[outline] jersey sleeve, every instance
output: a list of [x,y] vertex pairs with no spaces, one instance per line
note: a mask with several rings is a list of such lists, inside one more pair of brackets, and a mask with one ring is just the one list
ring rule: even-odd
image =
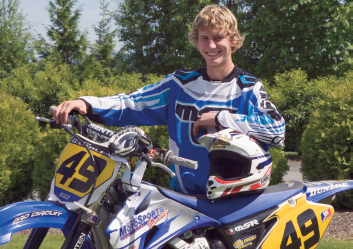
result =
[[78,98],[86,102],[87,108],[87,117],[91,119],[92,121],[111,126],[115,126],[138,125],[136,126],[166,125],[168,120],[168,108],[170,89],[170,83],[166,77],[158,83],[152,85],[146,86],[128,94],[119,94],[111,96],[101,97],[86,96]]
[[244,114],[239,113],[233,114],[226,110],[219,112],[217,116],[217,122],[224,127],[230,128],[248,135],[256,137],[259,140],[276,147],[281,147],[283,146],[285,131],[285,122],[283,118],[279,113],[274,105],[269,101],[269,97],[262,84],[258,81],[254,86],[251,93],[248,95],[248,99],[242,100],[248,104],[244,107]]

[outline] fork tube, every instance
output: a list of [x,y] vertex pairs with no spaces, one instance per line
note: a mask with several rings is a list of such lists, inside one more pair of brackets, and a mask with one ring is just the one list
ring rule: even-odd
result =
[[72,234],[72,237],[67,237],[65,241],[63,246],[60,248],[65,249],[80,249],[84,243],[86,238],[89,233],[89,232],[92,227],[92,225],[82,220],[76,225],[75,230]]
[[33,228],[31,232],[23,248],[26,249],[37,249],[39,248],[47,233],[49,229],[50,228]]

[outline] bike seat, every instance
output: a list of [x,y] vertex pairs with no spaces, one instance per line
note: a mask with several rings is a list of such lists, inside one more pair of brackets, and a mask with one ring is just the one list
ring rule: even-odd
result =
[[202,195],[195,196],[182,194],[169,190],[163,188],[159,188],[160,192],[165,196],[202,213],[212,218],[217,220],[223,224],[227,224],[248,216],[265,210],[277,205],[298,193],[303,192],[303,185],[301,182],[293,181],[288,182],[267,187],[265,191],[260,194],[256,194],[252,195],[220,200],[210,200],[206,198],[207,197]]

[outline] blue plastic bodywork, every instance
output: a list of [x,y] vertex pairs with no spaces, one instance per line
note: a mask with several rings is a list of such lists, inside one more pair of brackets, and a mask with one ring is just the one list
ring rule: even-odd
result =
[[62,229],[64,233],[70,230],[77,217],[76,213],[69,211],[62,207],[58,206],[53,203],[47,202],[31,201],[26,202],[20,202],[8,205],[0,209],[0,245],[7,243],[11,240],[11,236],[15,233],[27,229],[45,227],[55,228]]
[[328,181],[324,181],[312,182],[304,183],[304,187],[307,198],[308,201],[317,202],[335,194],[339,192],[340,192],[353,189],[353,180],[340,180],[342,181],[326,180]]
[[164,189],[159,189],[164,195],[181,203],[210,217],[224,224],[227,224],[251,215],[265,210],[277,205],[291,197],[297,194],[302,193],[307,195],[307,201],[318,202],[336,193],[351,189],[353,189],[353,180],[345,180],[343,181],[330,181],[312,182],[306,183],[300,188],[285,190],[267,193],[265,192],[261,194],[216,201],[205,199],[191,198],[185,195],[184,196],[172,191]]
[[215,201],[204,199],[187,198],[187,196],[182,196],[174,192],[162,189],[164,195],[206,215],[224,224],[230,223],[243,218],[250,215],[263,211],[274,206],[299,193],[303,191],[302,189],[296,189],[272,193],[248,196],[218,201]]

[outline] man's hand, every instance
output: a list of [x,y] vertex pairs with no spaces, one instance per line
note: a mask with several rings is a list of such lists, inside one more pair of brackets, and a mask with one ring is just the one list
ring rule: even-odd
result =
[[88,114],[87,113],[87,108],[86,103],[82,100],[75,100],[71,101],[66,101],[62,103],[54,109],[53,114],[54,120],[55,120],[57,124],[66,124],[68,120],[68,115],[71,111],[75,109],[76,110],[82,115]]
[[217,126],[215,120],[217,113],[203,113],[198,120],[194,123],[193,130],[193,135],[196,136],[198,135],[200,127],[202,129],[213,126]]

